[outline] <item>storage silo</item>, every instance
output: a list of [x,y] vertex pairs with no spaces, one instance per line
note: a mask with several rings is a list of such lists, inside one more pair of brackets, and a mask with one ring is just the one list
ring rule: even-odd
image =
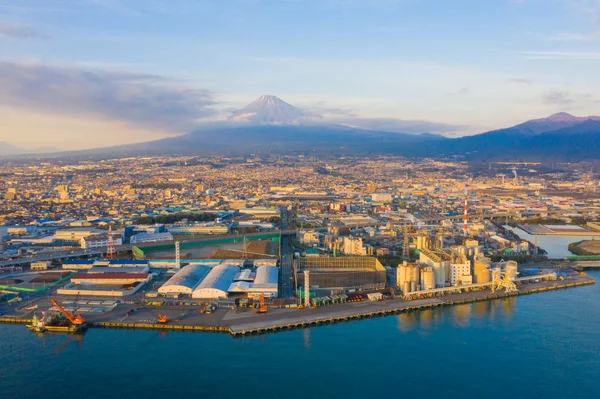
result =
[[409,281],[405,281],[403,285],[403,293],[406,294],[410,292],[410,283]]
[[411,269],[410,277],[411,285],[411,287],[413,283],[415,287],[420,284],[420,269],[418,265],[412,265],[410,271]]
[[492,266],[492,262],[489,260],[484,258],[475,259],[474,266],[474,283],[489,283],[491,280],[491,272],[490,270]]
[[397,277],[396,284],[398,287],[403,288],[406,281],[409,281],[408,274],[408,266],[406,262],[402,264],[398,265],[397,272]]
[[433,268],[429,267],[423,267],[420,274],[421,276],[421,286],[423,290],[430,290],[435,288],[435,274]]

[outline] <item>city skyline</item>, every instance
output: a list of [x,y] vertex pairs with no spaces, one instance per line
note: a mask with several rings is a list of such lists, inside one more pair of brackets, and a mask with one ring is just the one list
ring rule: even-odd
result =
[[563,111],[580,116],[599,114],[600,99],[593,94],[600,86],[597,76],[600,4],[594,0],[571,1],[505,0],[490,2],[460,1],[449,6],[427,1],[258,1],[196,2],[178,1],[167,7],[160,2],[62,1],[51,5],[38,1],[0,4],[0,111],[3,124],[0,140],[30,150],[46,147],[68,150],[146,141],[185,133],[206,122],[221,121],[262,94],[273,94],[296,106],[324,116],[326,121],[348,123],[367,128],[379,128],[384,121],[389,130],[401,132],[408,122],[422,124],[422,131],[455,137],[500,128]]

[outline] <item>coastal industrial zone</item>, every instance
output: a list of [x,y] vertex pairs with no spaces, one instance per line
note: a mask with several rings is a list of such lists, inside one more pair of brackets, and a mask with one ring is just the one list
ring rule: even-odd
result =
[[[5,162],[0,168],[0,322],[21,324],[36,333],[82,332],[89,328],[128,328],[225,332],[238,336],[406,312],[416,312],[424,308],[491,300],[595,283],[585,273],[586,268],[600,267],[600,188],[593,164],[493,163],[477,164],[451,160],[410,160],[398,157],[348,157],[321,159],[300,155],[278,156],[258,155],[243,157],[143,157],[97,161],[79,160]],[[555,252],[562,245],[564,253]]]

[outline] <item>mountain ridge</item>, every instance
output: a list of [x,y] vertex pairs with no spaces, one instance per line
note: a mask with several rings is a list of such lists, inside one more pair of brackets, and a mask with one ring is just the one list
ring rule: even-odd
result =
[[94,157],[100,159],[104,157],[163,155],[194,155],[213,154],[240,155],[254,153],[303,153],[337,155],[364,155],[375,154],[414,157],[458,157],[462,159],[476,161],[507,160],[541,160],[548,159],[568,161],[587,159],[600,159],[600,116],[577,117],[565,112],[554,114],[544,118],[530,120],[514,126],[465,137],[451,138],[425,132],[418,134],[401,133],[368,129],[340,124],[328,124],[318,120],[321,116],[304,111],[272,95],[263,95],[245,107],[233,112],[231,117],[234,122],[208,125],[183,135],[134,144],[52,154],[47,157]]

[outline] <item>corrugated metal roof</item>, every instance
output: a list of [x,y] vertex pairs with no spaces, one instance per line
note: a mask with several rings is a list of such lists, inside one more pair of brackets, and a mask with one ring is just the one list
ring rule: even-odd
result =
[[215,266],[206,277],[198,286],[194,291],[195,292],[199,291],[203,289],[216,289],[221,291],[226,292],[233,281],[233,279],[240,269],[237,266],[225,264],[220,264],[222,265]]
[[78,274],[72,278],[78,280],[89,279],[87,280],[93,279],[97,280],[108,279],[146,279],[149,275],[145,273],[94,273],[92,274]]
[[278,284],[278,268],[275,266],[261,266],[257,268],[256,277],[254,281],[253,286],[263,285],[268,284]]
[[168,287],[179,286],[192,290],[208,275],[211,270],[210,267],[202,265],[190,265],[184,267],[163,284],[159,291],[168,291]]

